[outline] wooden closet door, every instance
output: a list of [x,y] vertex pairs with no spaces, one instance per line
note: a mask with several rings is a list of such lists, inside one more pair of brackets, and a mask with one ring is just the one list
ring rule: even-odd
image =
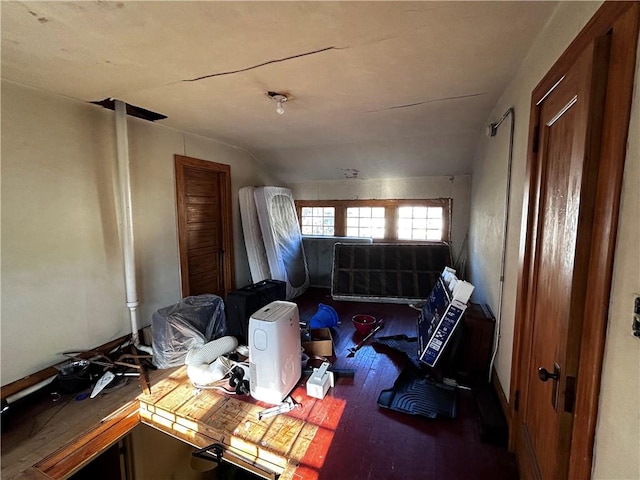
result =
[[175,155],[178,228],[182,289],[182,297],[207,293],[215,294],[224,298],[233,287],[233,252],[230,183],[230,167],[226,165]]

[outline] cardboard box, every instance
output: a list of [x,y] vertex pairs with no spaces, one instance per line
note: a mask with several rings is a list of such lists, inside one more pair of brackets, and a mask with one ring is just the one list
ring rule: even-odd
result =
[[333,342],[331,332],[329,328],[320,328],[318,329],[310,329],[311,341],[302,342],[302,347],[307,355],[316,355],[325,357],[329,357],[333,355]]

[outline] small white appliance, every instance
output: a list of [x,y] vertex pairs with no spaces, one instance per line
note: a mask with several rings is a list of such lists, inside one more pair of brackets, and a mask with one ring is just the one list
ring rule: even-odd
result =
[[272,404],[278,404],[289,394],[301,377],[301,348],[298,307],[295,303],[283,301],[274,301],[257,311],[250,317],[249,326],[250,395],[255,399]]

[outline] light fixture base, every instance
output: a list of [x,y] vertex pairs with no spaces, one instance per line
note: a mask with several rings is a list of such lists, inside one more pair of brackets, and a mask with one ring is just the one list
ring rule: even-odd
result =
[[285,113],[285,111],[283,107],[283,105],[288,99],[287,95],[281,93],[270,91],[266,93],[270,98],[276,102],[276,112],[281,115]]

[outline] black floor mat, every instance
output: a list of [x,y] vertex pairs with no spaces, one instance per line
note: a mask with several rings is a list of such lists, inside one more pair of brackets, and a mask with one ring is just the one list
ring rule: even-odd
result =
[[377,338],[375,343],[394,349],[405,354],[409,362],[396,380],[393,388],[381,391],[377,402],[379,406],[393,410],[414,415],[420,415],[428,418],[447,417],[454,418],[457,413],[457,393],[455,388],[435,381],[429,374],[427,367],[419,360],[417,350],[417,337],[412,337],[403,334]]
[[455,418],[457,411],[457,396],[455,388],[435,382],[431,379],[418,377],[413,369],[405,368],[395,382],[393,388],[381,392],[377,402],[379,406],[393,410],[414,415],[420,415],[429,418],[446,417]]
[[413,366],[419,370],[424,370],[425,365],[419,360],[418,353],[418,348],[417,337],[409,337],[403,333],[399,335],[388,336],[376,338],[373,343],[383,345],[398,351],[404,353]]

